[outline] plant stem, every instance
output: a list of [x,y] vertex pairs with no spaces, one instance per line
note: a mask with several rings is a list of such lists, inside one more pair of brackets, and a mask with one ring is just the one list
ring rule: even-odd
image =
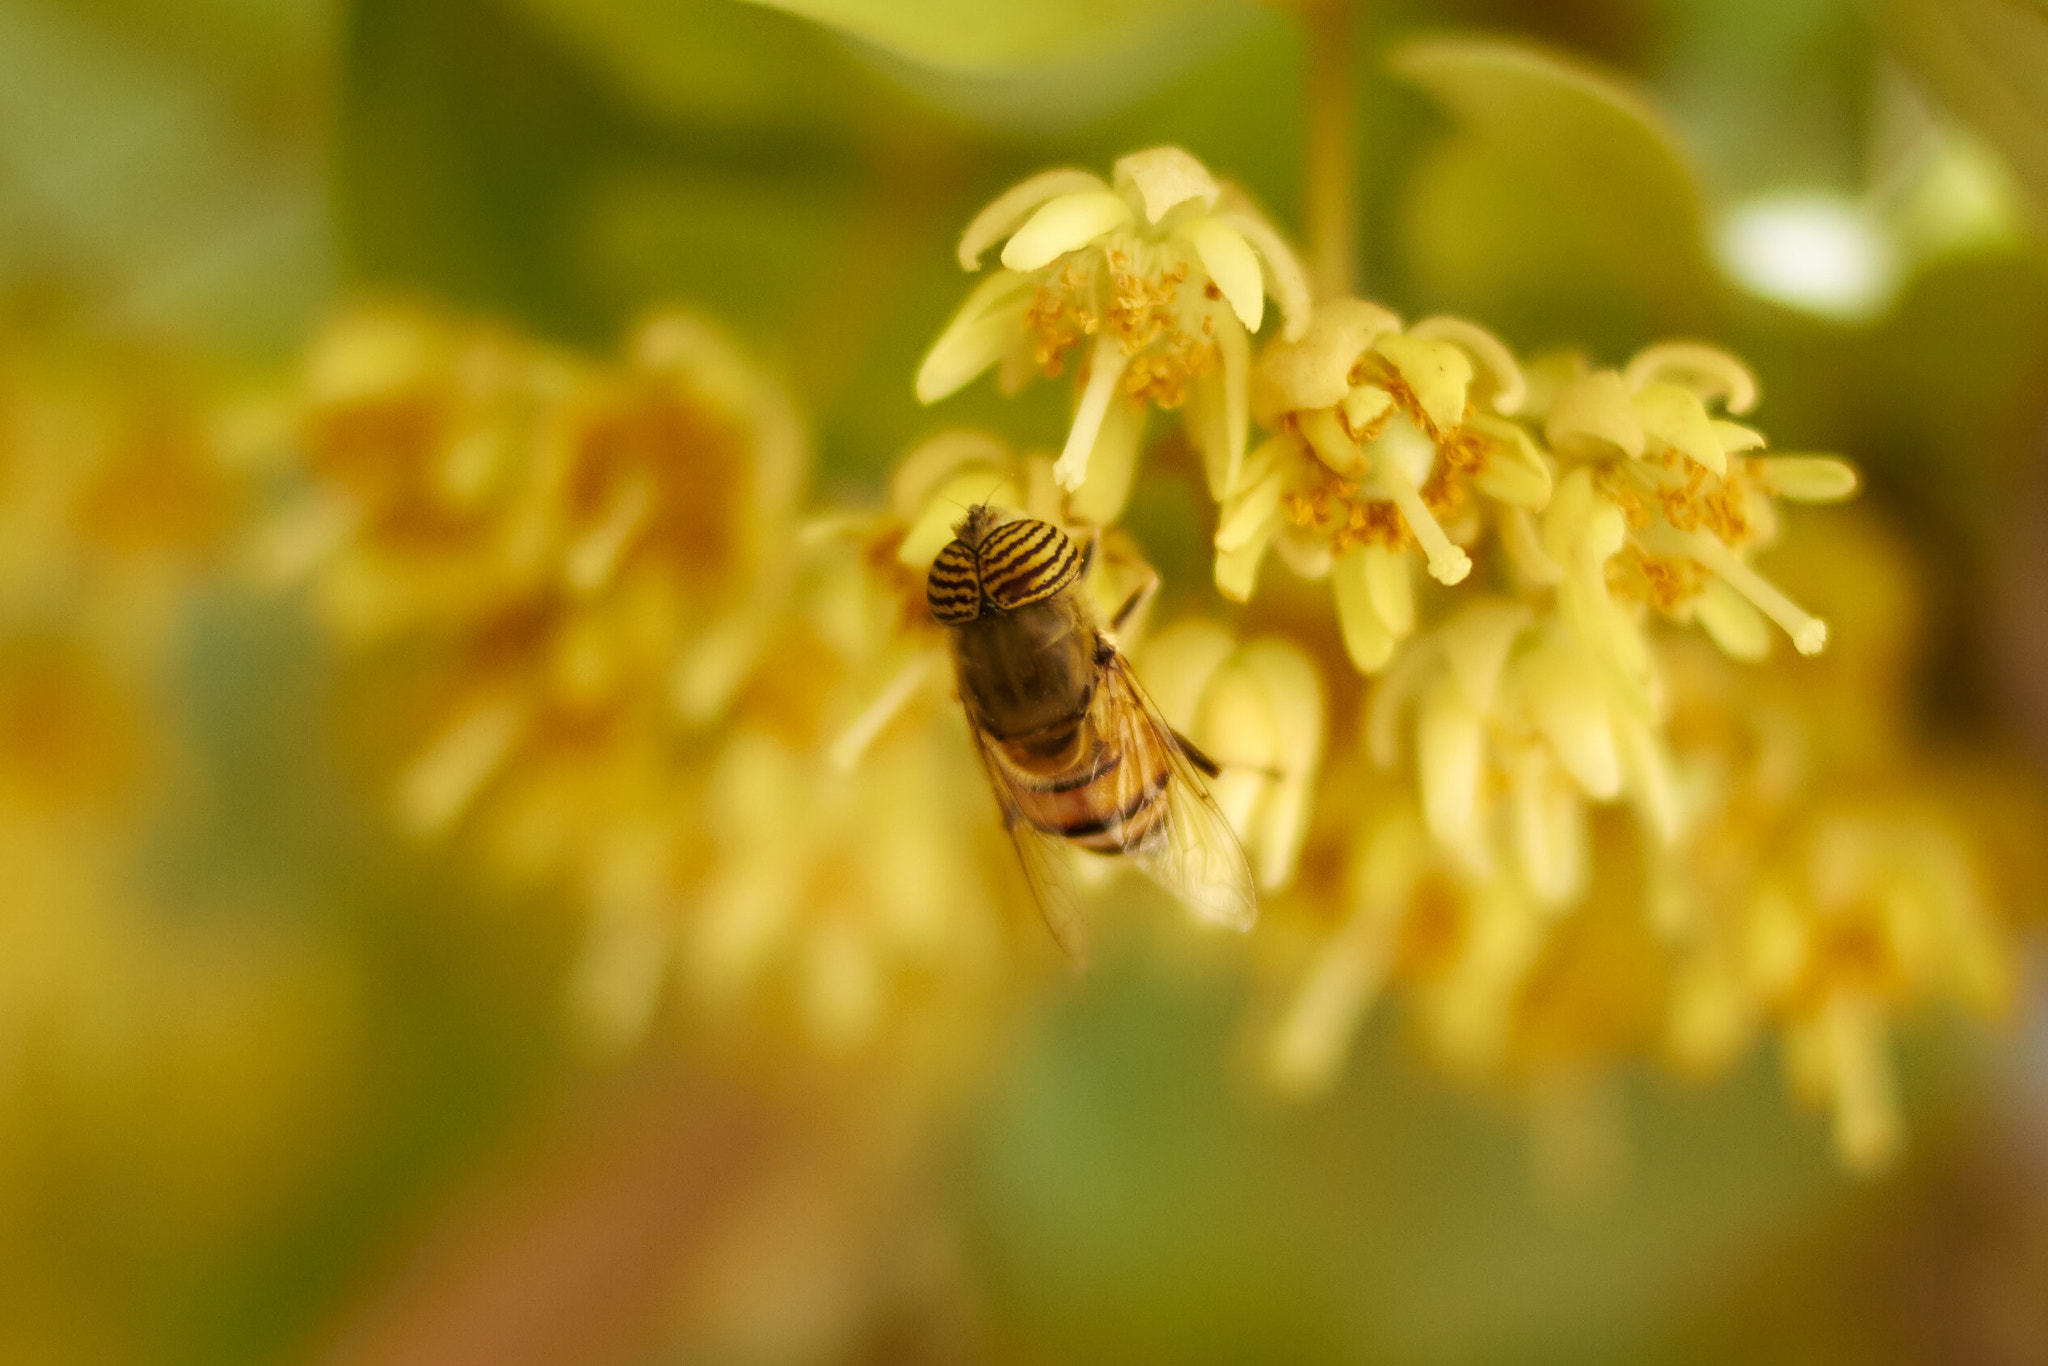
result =
[[1311,282],[1317,298],[1338,297],[1352,292],[1355,209],[1353,177],[1355,150],[1354,0],[1316,0],[1304,9],[1307,32],[1307,140],[1305,173],[1307,233]]

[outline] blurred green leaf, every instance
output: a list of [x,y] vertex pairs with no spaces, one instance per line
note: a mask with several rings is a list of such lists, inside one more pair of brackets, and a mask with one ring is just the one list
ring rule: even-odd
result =
[[511,7],[570,49],[609,85],[650,115],[678,122],[791,129],[837,120],[855,127],[870,125],[889,110],[877,106],[882,84],[861,71],[834,37],[789,16],[735,0],[510,0]]
[[316,0],[257,6],[202,5],[172,17],[118,0],[88,5],[49,0],[0,0],[0,300],[45,311],[53,305],[99,324],[157,329],[232,348],[276,349],[292,344],[331,278],[320,164],[325,26]]
[[658,117],[685,122],[711,120],[793,128],[832,120],[844,127],[886,127],[922,105],[974,124],[1028,137],[1087,124],[1132,104],[1195,63],[1246,40],[1274,16],[1253,0],[1117,0],[1091,7],[1070,2],[1005,10],[924,0],[905,6],[741,0],[511,0],[514,5],[562,40],[629,100]]
[[898,55],[940,67],[987,70],[1040,64],[1111,48],[1134,48],[1204,6],[1200,0],[1027,0],[1023,3],[962,4],[959,0],[755,0],[763,5],[788,11],[840,29]]
[[1496,40],[1438,39],[1410,42],[1391,54],[1392,70],[1439,100],[1453,116],[1458,130],[1421,159],[1398,228],[1419,290],[1433,306],[1471,312],[1528,346],[1568,339],[1604,346],[1628,346],[1650,333],[1697,328],[1717,287],[1705,243],[1702,199],[1691,168],[1666,126],[1643,99],[1609,76],[1525,44]]
[[2048,223],[2048,0],[1886,0],[1881,12],[1888,36],[1898,53],[1943,102],[2000,147],[2031,194],[2038,214]]

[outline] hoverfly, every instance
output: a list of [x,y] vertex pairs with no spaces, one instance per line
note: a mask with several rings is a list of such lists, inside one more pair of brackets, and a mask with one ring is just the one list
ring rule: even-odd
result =
[[[1165,721],[1079,591],[1095,547],[1083,552],[1055,525],[983,505],[973,506],[930,566],[926,598],[933,617],[949,629],[959,697],[1028,880],[1054,938],[1075,962],[1085,961],[1087,932],[1066,846],[1127,857],[1204,919],[1247,930],[1256,916],[1256,900],[1246,856],[1202,780],[1220,769]],[[1147,593],[1142,589],[1114,615],[1112,629],[1126,621]]]

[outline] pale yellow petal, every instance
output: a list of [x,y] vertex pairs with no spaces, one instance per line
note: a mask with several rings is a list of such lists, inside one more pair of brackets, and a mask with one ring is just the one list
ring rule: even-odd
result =
[[1683,385],[1704,400],[1723,399],[1728,412],[1740,415],[1751,411],[1760,396],[1754,375],[1737,357],[1717,347],[1693,342],[1668,342],[1647,347],[1630,360],[1624,376],[1630,389],[1661,381]]
[[1315,529],[1288,523],[1283,525],[1274,542],[1282,560],[1295,575],[1308,580],[1320,580],[1328,576],[1334,556],[1330,538]]
[[1702,402],[1693,392],[1674,384],[1652,383],[1641,387],[1633,396],[1633,403],[1645,435],[1676,450],[1690,460],[1717,475],[1725,475],[1727,466],[1726,453]]
[[1279,305],[1282,313],[1282,339],[1295,340],[1302,336],[1310,321],[1311,297],[1305,272],[1283,237],[1261,217],[1248,211],[1227,211],[1217,215],[1218,220],[1238,232],[1257,250],[1262,261],[1265,287]]
[[1410,635],[1415,628],[1415,606],[1410,557],[1405,548],[1391,548],[1376,544],[1370,544],[1355,552],[1363,562],[1363,573],[1374,610],[1390,633],[1398,639]]
[[1567,382],[1557,393],[1546,421],[1546,437],[1551,447],[1560,453],[1582,459],[1598,459],[1617,453],[1638,459],[1644,452],[1644,434],[1641,421],[1620,375],[1611,370],[1599,370]]
[[1347,652],[1357,668],[1369,675],[1384,667],[1393,654],[1397,641],[1372,604],[1370,587],[1366,577],[1365,556],[1355,551],[1337,557],[1333,562],[1330,576],[1334,591],[1341,630]]
[[1518,666],[1516,684],[1525,708],[1562,766],[1587,795],[1597,800],[1609,800],[1620,794],[1622,775],[1608,710],[1598,679],[1590,668],[1561,648],[1548,647],[1531,652]]
[[1277,510],[1263,522],[1236,549],[1216,554],[1215,576],[1218,589],[1227,599],[1240,602],[1248,601],[1255,590],[1258,572],[1265,551],[1285,517]]
[[920,403],[933,403],[957,391],[988,368],[1023,339],[1023,315],[1032,293],[1029,278],[1011,271],[999,271],[978,285],[923,359],[914,386]]
[[1414,395],[1426,418],[1439,434],[1455,430],[1463,421],[1468,390],[1473,376],[1472,361],[1464,350],[1448,341],[1434,341],[1408,334],[1383,335],[1375,344],[1375,351],[1394,367]]
[[1130,360],[1112,338],[1099,337],[1092,349],[1087,380],[1081,390],[1075,416],[1062,452],[1054,467],[1055,476],[1062,487],[1071,491],[1082,487],[1100,429],[1112,406],[1120,397],[1120,381]]
[[1119,518],[1133,484],[1149,408],[1120,396],[1111,401],[1097,430],[1094,445],[1086,465],[1086,476],[1080,487],[1072,492],[1067,506],[1071,516],[1080,522],[1100,526],[1111,525]]
[[1611,715],[1612,728],[1623,770],[1625,787],[1630,794],[1640,827],[1667,846],[1676,840],[1682,825],[1683,813],[1671,762],[1660,739],[1646,722],[1619,710]]
[[1349,390],[1337,406],[1347,430],[1356,437],[1370,433],[1395,407],[1394,396],[1383,387],[1372,384],[1361,384]]
[[1136,195],[1148,222],[1156,224],[1172,209],[1193,199],[1206,207],[1215,205],[1222,191],[1201,162],[1179,147],[1160,146],[1124,156],[1115,163],[1114,178],[1118,191]]
[[1454,687],[1440,686],[1427,690],[1419,700],[1416,728],[1417,769],[1427,827],[1447,847],[1463,851],[1473,843],[1484,754],[1483,720]]
[[1341,424],[1332,408],[1299,411],[1296,416],[1296,428],[1313,450],[1320,462],[1336,474],[1356,475],[1366,467],[1366,455]]
[[1763,448],[1767,445],[1766,437],[1760,432],[1748,426],[1717,418],[1712,420],[1712,427],[1724,451],[1730,455]]
[[1378,305],[1360,299],[1331,300],[1318,306],[1304,333],[1296,340],[1279,340],[1266,347],[1258,362],[1261,379],[1273,392],[1281,409],[1329,408],[1341,402],[1351,389],[1350,371],[1377,336],[1400,329],[1400,318]]
[[1240,549],[1255,536],[1269,534],[1267,528],[1279,515],[1279,507],[1287,482],[1284,470],[1276,467],[1264,478],[1247,486],[1227,500],[1220,512],[1218,528],[1214,537],[1214,548],[1225,553]]
[[1104,190],[1059,196],[1042,205],[1007,242],[1000,257],[1005,268],[1022,272],[1034,271],[1112,231],[1128,226],[1132,220],[1131,208],[1120,196]]
[[1550,465],[1526,431],[1513,422],[1481,414],[1467,420],[1465,429],[1488,437],[1484,464],[1472,478],[1472,485],[1484,495],[1526,510],[1541,510],[1550,499],[1553,481]]
[[1493,711],[1496,690],[1510,650],[1534,619],[1532,608],[1503,598],[1486,598],[1465,607],[1439,630],[1436,637],[1453,677],[1471,706],[1482,712]]
[[1480,365],[1473,386],[1476,401],[1498,413],[1511,414],[1519,411],[1527,396],[1527,387],[1519,365],[1510,351],[1494,334],[1468,320],[1447,316],[1439,316],[1421,320],[1407,331],[1410,337],[1456,344]]
[[1195,250],[1204,268],[1247,331],[1257,331],[1263,318],[1265,295],[1259,259],[1242,235],[1217,219],[1204,217],[1192,220],[1181,230]]
[[979,212],[964,231],[958,247],[958,258],[963,269],[971,271],[979,268],[981,257],[989,247],[1009,236],[1034,212],[1049,200],[1063,196],[1109,191],[1109,186],[1098,176],[1080,169],[1056,169],[1038,173],[1006,191]]
[[1768,656],[1771,644],[1770,625],[1758,610],[1720,579],[1713,579],[1692,603],[1695,617],[1710,637],[1729,657],[1746,662],[1757,662]]

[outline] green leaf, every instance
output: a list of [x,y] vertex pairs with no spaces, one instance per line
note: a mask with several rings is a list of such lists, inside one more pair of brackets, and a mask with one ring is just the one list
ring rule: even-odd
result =
[[510,0],[510,6],[568,49],[641,110],[669,121],[794,130],[827,122],[869,126],[889,110],[874,107],[887,88],[852,62],[837,39],[789,16],[736,0]]
[[509,0],[642,109],[671,121],[725,120],[780,127],[820,123],[871,127],[936,108],[972,124],[1027,136],[1083,126],[1135,103],[1193,65],[1252,39],[1274,16],[1253,0],[1113,0],[1089,7],[1072,1],[1007,8],[929,0],[893,5],[830,0]]
[[1568,338],[1600,345],[1628,345],[1649,333],[1698,327],[1717,289],[1705,238],[1702,199],[1692,171],[1671,133],[1645,101],[1611,76],[1528,45],[1500,40],[1435,39],[1407,43],[1390,56],[1394,72],[1428,92],[1452,113],[1457,130],[1423,157],[1397,227],[1426,306],[1469,312],[1531,344]]
[[1999,146],[2029,193],[2040,220],[2048,224],[2048,0],[1885,0],[1880,22],[1896,51],[1944,104]]
[[841,30],[895,54],[936,67],[966,70],[997,70],[1050,63],[1113,49],[1136,49],[1166,31],[1189,12],[1208,7],[1195,0],[1012,0],[1008,3],[963,3],[959,0],[755,0]]

